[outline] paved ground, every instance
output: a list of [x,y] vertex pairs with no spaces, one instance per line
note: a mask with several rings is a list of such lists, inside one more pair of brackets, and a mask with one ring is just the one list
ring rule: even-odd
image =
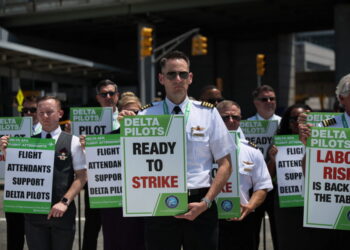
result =
[[[1,250],[5,250],[7,245],[6,240],[6,223],[3,208],[3,188],[0,188],[0,248]],[[266,227],[267,231],[266,240],[266,250],[273,250],[271,239],[270,231],[269,227],[268,218],[266,218]],[[73,250],[79,250],[78,231],[78,222],[77,225],[77,232],[75,236],[75,240],[73,248]],[[83,190],[81,194],[82,200],[81,204],[82,204],[81,210],[82,212],[82,221],[81,226],[83,230],[83,228],[85,219],[84,216],[83,192]],[[98,241],[98,245],[97,250],[103,250],[103,239],[102,232],[100,232],[100,235]],[[259,249],[260,250],[264,250],[263,245],[262,236],[262,232],[261,234],[261,243]],[[4,187],[2,185],[1,186],[2,182],[0,179],[0,187]],[[27,246],[25,246],[25,250],[28,250]]]

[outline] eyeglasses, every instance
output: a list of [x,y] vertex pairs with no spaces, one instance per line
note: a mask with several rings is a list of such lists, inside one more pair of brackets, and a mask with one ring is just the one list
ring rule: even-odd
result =
[[212,99],[208,99],[207,102],[208,102],[215,105],[218,103],[222,102],[224,99],[225,98],[210,98]]
[[260,97],[262,98],[257,98],[255,99],[263,102],[266,102],[271,101],[271,102],[276,100],[276,97]]
[[188,79],[189,75],[189,72],[183,71],[178,72],[174,71],[170,71],[170,72],[165,73],[167,79],[169,80],[173,80],[177,78],[178,75],[181,79],[185,80]]
[[117,93],[115,92],[110,91],[108,92],[99,93],[100,96],[104,98],[105,98],[109,95],[111,97],[115,95]]
[[226,116],[221,116],[224,122],[230,121],[229,120],[230,118],[234,120],[239,121],[241,120],[241,116],[232,115],[228,115]]
[[37,108],[33,107],[31,108],[24,108],[22,109],[22,113],[26,113],[30,112],[31,113],[35,113],[37,110]]

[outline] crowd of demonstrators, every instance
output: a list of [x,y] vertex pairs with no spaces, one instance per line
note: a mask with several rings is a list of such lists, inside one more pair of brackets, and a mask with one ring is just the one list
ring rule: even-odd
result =
[[[252,231],[254,221],[251,213],[253,213],[256,208],[260,206],[265,199],[267,192],[273,188],[272,183],[263,155],[260,150],[244,139],[241,138],[239,145],[238,163],[240,182],[240,190],[241,216],[238,218],[233,218],[229,220],[220,220],[219,225],[219,249],[222,250],[236,249],[240,250],[249,249],[256,249],[257,245],[256,238]],[[241,115],[241,110],[239,105],[235,101],[224,100],[217,105],[217,108],[228,130],[233,131],[238,131],[240,125]]]
[[[160,60],[159,82],[164,87],[166,96],[164,100],[141,107],[141,101],[132,91],[119,94],[117,85],[112,81],[107,79],[99,82],[96,86],[96,100],[101,107],[113,107],[113,119],[112,134],[120,134],[119,120],[128,115],[147,115],[180,114],[186,116],[187,168],[188,212],[175,216],[147,217],[123,217],[122,208],[112,208],[92,209],[89,205],[88,188],[86,184],[86,164],[83,148],[85,144],[84,136],[79,139],[69,133],[63,132],[59,126],[59,120],[62,116],[61,103],[56,97],[43,97],[37,100],[30,97],[24,100],[22,116],[32,116],[34,138],[53,138],[56,142],[56,157],[63,148],[68,149],[68,157],[62,162],[55,157],[54,166],[52,208],[48,215],[6,213],[8,237],[7,241],[9,250],[22,250],[24,242],[24,230],[29,250],[64,249],[72,249],[75,230],[75,211],[74,198],[85,184],[85,218],[83,250],[96,250],[99,231],[103,228],[103,245],[105,250],[119,250],[168,249],[172,250],[213,249],[238,249],[257,250],[259,246],[261,223],[266,211],[269,216],[274,250],[304,249],[343,249],[347,246],[344,239],[349,235],[349,231],[316,229],[307,229],[302,226],[303,208],[279,208],[276,187],[271,180],[276,174],[275,158],[278,150],[272,144],[266,159],[256,147],[246,140],[243,132],[240,127],[241,109],[238,103],[224,99],[220,90],[212,85],[205,86],[201,91],[199,101],[194,100],[187,95],[194,76],[191,71],[189,58],[182,52],[172,51]],[[311,110],[308,106],[296,104],[286,109],[282,118],[275,114],[276,106],[276,95],[274,89],[267,84],[255,89],[252,94],[257,113],[247,120],[277,120],[279,124],[278,135],[299,134],[304,144],[310,133],[310,126],[305,124],[306,117],[305,112]],[[224,220],[218,220],[215,198],[221,190],[230,176],[232,170],[230,153],[238,148],[238,166],[240,186],[241,217]],[[344,106],[345,112],[332,120],[330,127],[347,127],[350,122],[350,75],[343,77],[337,87],[336,93],[340,104]],[[219,165],[216,178],[212,180],[210,173],[214,161]],[[1,149],[5,154],[9,137],[5,136],[1,138]],[[238,132],[240,139],[236,146],[232,139],[229,130]],[[194,131],[198,127],[202,128],[201,135],[197,136]],[[310,244],[304,242],[311,240]]]

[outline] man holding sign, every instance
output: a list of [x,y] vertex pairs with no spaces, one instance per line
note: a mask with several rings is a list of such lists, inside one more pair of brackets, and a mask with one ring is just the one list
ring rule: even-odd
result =
[[[329,225],[319,223],[314,227],[341,229],[347,230],[317,230],[317,235],[314,235],[312,240],[320,246],[318,249],[349,249],[348,240],[350,235],[349,226],[350,217],[348,212],[346,217],[338,211],[342,206],[345,212],[349,208],[350,201],[342,198],[347,197],[349,192],[346,188],[349,184],[349,177],[344,173],[349,173],[349,164],[343,161],[348,158],[340,156],[347,154],[348,150],[346,145],[338,146],[329,143],[329,141],[335,142],[340,137],[340,142],[349,140],[348,131],[350,124],[350,73],[341,78],[336,88],[336,95],[340,103],[345,109],[344,113],[333,118],[321,122],[317,127],[338,128],[344,128],[347,132],[334,129],[330,129],[324,133],[320,130],[315,129],[313,135],[314,143],[322,141],[322,145],[314,147],[313,151],[307,148],[310,152],[310,159],[317,158],[306,166],[309,168],[305,170],[306,174],[306,195],[304,208],[304,226],[313,227],[312,223],[309,222],[311,217],[318,214],[314,209],[308,209],[308,207],[315,203],[321,204],[317,210],[322,211],[324,206],[328,203],[328,207],[325,213],[330,214],[326,218],[334,217],[334,213],[339,213],[337,216],[338,222],[345,225],[344,229],[334,220],[333,224],[328,222]],[[310,124],[305,124],[307,119],[306,113],[299,116],[299,135],[302,142],[306,144],[307,138],[311,136]],[[321,177],[317,179],[317,169],[323,170]],[[336,133],[344,136],[331,136]],[[331,155],[337,155],[334,159]],[[322,221],[320,215],[318,221]],[[344,174],[345,178],[340,177]],[[314,180],[311,184],[312,177]],[[311,197],[310,193],[314,193]],[[340,188],[343,185],[344,189]]]
[[[56,149],[54,163],[53,183],[52,192],[52,207],[48,215],[34,214],[25,214],[25,227],[27,243],[30,250],[41,250],[51,249],[68,250],[72,248],[75,231],[75,209],[74,198],[80,191],[86,181],[86,170],[85,157],[80,145],[78,138],[61,131],[59,124],[59,120],[63,114],[60,101],[57,98],[48,96],[38,100],[38,108],[37,110],[39,121],[42,125],[42,132],[34,137],[43,138],[53,138],[56,142]],[[1,150],[5,152],[8,142],[8,136],[1,137]]]
[[[219,227],[219,250],[230,249],[256,249],[256,244],[254,234],[251,233],[254,223],[252,216],[250,215],[256,208],[262,204],[266,197],[268,191],[270,191],[273,187],[269,173],[261,151],[256,148],[245,140],[241,138],[239,145],[239,153],[238,158],[240,181],[241,218],[232,218],[231,221],[220,220]],[[227,100],[224,100],[217,105],[217,108],[225,124],[230,131],[236,131],[239,129],[241,117],[241,110],[239,105],[235,102]],[[250,189],[254,190],[252,195],[250,198]]]
[[[187,95],[187,90],[192,81],[193,75],[189,70],[190,62],[186,55],[178,51],[172,51],[159,61],[161,70],[158,76],[160,83],[165,87],[166,100],[150,105],[138,114],[143,115],[184,114],[186,126],[187,156],[187,165],[188,209],[187,213],[173,217],[147,217],[145,235],[147,249],[173,249],[180,250],[182,245],[184,249],[217,249],[218,237],[218,229],[217,208],[213,201],[225,184],[231,173],[230,153],[235,147],[232,139],[220,117],[216,109],[209,103],[190,101]],[[215,180],[210,184],[210,173],[213,161],[217,161],[219,168]],[[126,112],[121,115],[132,115],[132,112]]]

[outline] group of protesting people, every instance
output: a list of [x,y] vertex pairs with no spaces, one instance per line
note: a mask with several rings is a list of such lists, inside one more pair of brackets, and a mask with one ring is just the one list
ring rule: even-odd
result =
[[[188,209],[185,213],[171,216],[123,217],[123,208],[106,208],[98,209],[90,208],[88,203],[87,170],[84,148],[86,144],[85,136],[77,137],[68,132],[72,129],[69,123],[61,130],[60,121],[63,115],[60,99],[50,96],[42,97],[35,101],[28,99],[24,102],[23,115],[31,115],[33,119],[33,136],[39,138],[51,138],[55,140],[55,153],[52,192],[52,206],[48,215],[34,214],[6,213],[8,229],[8,249],[23,249],[23,235],[25,234],[29,250],[72,249],[75,231],[75,209],[74,198],[85,185],[85,223],[83,249],[96,249],[98,234],[102,225],[105,250],[127,249],[177,249],[191,250],[214,249],[242,249],[257,250],[259,245],[261,223],[265,216],[266,211],[269,215],[274,249],[327,249],[331,246],[337,246],[333,249],[345,249],[345,241],[348,231],[342,230],[312,229],[303,227],[303,207],[280,208],[278,201],[278,185],[276,181],[276,156],[279,150],[271,143],[264,155],[244,132],[240,105],[232,100],[224,100],[219,90],[214,87],[204,88],[201,94],[201,101],[192,100],[188,95],[188,89],[194,77],[190,69],[190,61],[184,53],[174,50],[160,60],[159,83],[164,86],[166,95],[164,100],[141,107],[141,102],[131,91],[119,96],[117,85],[109,80],[103,80],[96,87],[96,98],[101,107],[111,107],[113,112],[113,122],[111,134],[121,134],[120,123],[125,116],[160,115],[183,115],[185,119],[186,159],[186,181],[188,193]],[[275,114],[277,97],[272,87],[264,85],[255,89],[252,94],[257,113],[247,121],[276,121],[277,126],[274,132],[280,135],[300,135],[301,141],[305,143],[310,134],[310,127],[306,121],[306,113],[312,110],[307,105],[295,104],[287,109],[282,118]],[[218,205],[214,200],[225,186],[235,166],[239,177],[240,216],[223,220],[218,218]],[[346,75],[339,83],[336,94],[346,112],[328,123],[332,126],[343,127],[350,122],[350,76]],[[2,136],[1,141],[1,151],[6,154],[10,136]],[[219,165],[214,179],[211,175],[213,162]],[[236,131],[239,138],[235,143],[229,131]],[[237,152],[237,162],[231,161],[231,155],[233,151]]]

